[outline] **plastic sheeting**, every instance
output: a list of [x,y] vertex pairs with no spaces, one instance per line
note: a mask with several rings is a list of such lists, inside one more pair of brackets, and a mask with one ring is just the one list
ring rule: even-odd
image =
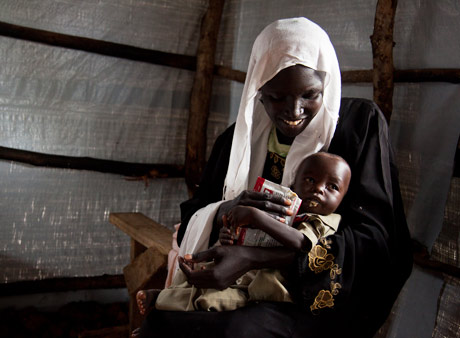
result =
[[[81,156],[134,162],[184,164],[185,156],[185,139],[190,92],[193,79],[193,72],[104,56],[4,37],[0,37],[0,146],[60,155]],[[141,211],[170,228],[179,221],[179,203],[187,198],[184,180],[153,181],[146,190],[140,182],[128,182],[118,175],[27,167],[2,161],[0,171],[1,211],[0,246],[1,282],[72,276],[89,276],[120,273],[129,259],[129,239],[108,222],[108,212]],[[24,26],[176,53],[195,55],[201,19],[207,1],[97,1],[46,1],[1,1],[0,6],[0,20]],[[230,81],[218,79],[215,84],[208,130],[209,150],[215,138],[227,125]],[[222,47],[220,55],[226,52]]]
[[[138,162],[182,164],[185,157],[185,138],[190,91],[193,79],[192,72],[103,56],[0,37],[0,145],[48,153]],[[170,227],[179,220],[179,202],[187,198],[183,180],[153,180],[146,189],[142,182],[128,182],[122,176],[90,172],[29,167],[2,161],[0,165],[0,246],[1,282],[65,276],[88,276],[120,272],[128,260],[128,238],[106,221],[108,213],[114,211],[140,211]],[[404,201],[412,235],[420,242],[432,248],[435,258],[459,267],[458,179],[451,182],[452,166],[460,129],[460,85],[443,83],[401,84],[395,85],[394,108],[390,129],[396,152]],[[156,1],[126,0],[73,1],[65,0],[8,0],[0,2],[0,20],[20,25],[180,54],[195,55],[201,18],[208,3],[204,0]],[[370,40],[377,0],[328,1],[228,0],[225,5],[215,63],[245,71],[254,39],[266,25],[276,19],[303,15],[321,25],[329,34],[336,49],[342,70],[372,69],[372,52]],[[421,1],[398,1],[394,35],[394,62],[397,69],[422,68],[460,68],[460,2],[456,0]],[[424,324],[428,333],[434,326],[438,336],[459,328],[454,316],[458,302],[458,281],[452,279],[440,289],[439,280],[417,270],[404,290],[395,311],[407,321],[394,321],[385,334],[394,337],[403,337],[418,325],[414,309],[419,306],[410,285],[420,288],[427,279],[436,284],[427,300],[433,304],[439,294],[440,310],[426,305],[426,316],[432,319]],[[212,106],[208,132],[208,152],[215,138],[236,116],[242,84],[216,78],[214,85]],[[372,97],[372,84],[343,85],[343,96]]]
[[0,189],[6,197],[0,200],[0,207],[2,211],[0,232],[1,244],[0,258],[2,266],[0,277],[4,283],[16,280],[28,280],[67,276],[88,276],[122,273],[122,269],[129,261],[130,238],[108,222],[109,212],[141,212],[173,229],[172,225],[179,221],[179,203],[187,198],[187,192],[183,179],[171,179],[151,180],[147,187],[143,181],[129,181],[121,176],[83,171],[37,168],[0,162],[0,171],[2,175]]

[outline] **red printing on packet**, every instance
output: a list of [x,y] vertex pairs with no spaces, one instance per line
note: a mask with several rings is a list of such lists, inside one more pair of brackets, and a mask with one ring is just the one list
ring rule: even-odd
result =
[[[296,215],[302,201],[293,191],[288,188],[272,182],[260,177],[259,176],[253,190],[260,192],[266,192],[270,194],[277,194],[283,197],[291,200],[291,206],[288,208],[293,211],[293,215],[285,217],[286,224],[292,226]],[[262,246],[280,246],[281,244],[264,232],[258,229],[246,228],[241,228],[237,243],[239,245]]]

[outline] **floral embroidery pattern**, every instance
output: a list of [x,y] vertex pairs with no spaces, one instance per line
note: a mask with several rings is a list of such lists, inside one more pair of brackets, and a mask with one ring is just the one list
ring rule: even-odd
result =
[[309,259],[309,268],[317,274],[323,271],[330,269],[334,264],[334,257],[332,254],[328,254],[326,249],[319,245],[317,245],[308,253]]
[[343,269],[339,268],[338,264],[334,264],[331,268],[330,272],[330,276],[331,280],[335,280],[336,276],[341,274],[342,270]]
[[271,159],[273,159],[273,161],[275,164],[279,161],[282,167],[284,168],[285,164],[285,158],[273,152],[270,152],[269,154]]
[[277,166],[276,167],[275,165],[271,167],[271,175],[277,179],[279,180],[280,179],[282,174],[281,173]]
[[280,180],[282,176],[282,170],[284,169],[285,163],[285,158],[273,152],[269,152],[269,158],[272,160],[273,164],[271,167],[270,172],[271,175],[278,180]]
[[337,295],[339,292],[338,288],[339,289],[341,288],[341,284],[336,282],[334,282],[332,281],[330,285],[331,285],[331,291],[332,295]]
[[335,258],[332,254],[328,253],[326,249],[330,249],[331,241],[321,237],[320,242],[323,246],[317,245],[308,253],[309,261],[308,267],[316,274],[330,269],[329,275],[331,280],[330,285],[330,290],[320,290],[318,294],[314,299],[314,303],[310,306],[310,310],[315,313],[324,308],[334,308],[334,297],[339,293],[339,289],[342,287],[340,283],[335,282],[336,277],[342,273],[342,269],[334,262]]
[[312,312],[326,307],[332,308],[334,305],[334,300],[332,295],[330,291],[326,290],[320,290],[314,301],[313,305],[309,306]]

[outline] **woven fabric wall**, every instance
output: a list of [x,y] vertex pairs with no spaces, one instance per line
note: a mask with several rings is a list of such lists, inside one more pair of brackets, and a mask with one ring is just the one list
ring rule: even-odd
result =
[[[185,136],[193,72],[120,59],[14,39],[0,36],[0,146],[60,155],[81,156],[132,162],[183,164],[185,157]],[[108,223],[109,212],[142,212],[170,228],[179,221],[179,203],[187,198],[187,190],[183,179],[159,179],[148,182],[126,180],[123,176],[83,171],[32,167],[0,160],[0,283],[56,277],[89,276],[120,273],[129,260],[129,238]],[[400,180],[410,229],[413,237],[431,250],[434,259],[459,268],[459,196],[460,186],[458,178],[451,180],[453,162],[460,131],[460,85],[445,83],[396,83],[394,95],[394,107],[390,130],[400,171]],[[204,0],[159,1],[85,0],[74,2],[64,0],[5,0],[0,3],[0,21],[67,34],[86,37],[179,54],[196,55],[201,18],[208,3]],[[323,1],[227,0],[219,34],[216,63],[245,71],[254,39],[267,24],[279,18],[305,16],[318,23],[328,32],[335,47],[342,70],[372,69],[371,35],[377,0]],[[407,0],[398,2],[395,24],[394,64],[397,69],[422,68],[460,68],[460,2],[450,0],[426,1]],[[394,308],[393,315],[378,335],[382,337],[460,337],[459,311],[459,280],[451,276],[436,275],[417,266]],[[208,154],[216,136],[235,120],[242,84],[217,78],[214,82],[210,119],[208,129]],[[343,96],[372,97],[372,84],[343,85]]]

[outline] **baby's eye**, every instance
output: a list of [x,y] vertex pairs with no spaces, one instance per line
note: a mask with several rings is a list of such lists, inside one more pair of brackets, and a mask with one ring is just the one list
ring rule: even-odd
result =
[[306,183],[311,183],[309,184],[314,183],[314,179],[310,177],[307,177],[305,180]]
[[328,187],[330,190],[334,190],[339,191],[339,187],[335,184],[332,183],[328,185]]

